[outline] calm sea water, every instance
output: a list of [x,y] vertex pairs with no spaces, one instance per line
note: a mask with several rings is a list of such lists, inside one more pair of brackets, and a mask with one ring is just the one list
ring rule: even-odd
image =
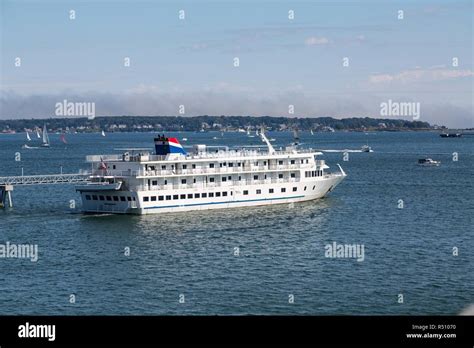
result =
[[[303,147],[330,149],[359,148],[368,141],[375,153],[349,153],[349,161],[342,161],[342,153],[327,153],[324,157],[334,171],[339,162],[349,176],[329,197],[318,201],[290,205],[145,216],[85,216],[80,213],[80,200],[72,185],[16,187],[13,193],[14,209],[0,209],[0,243],[30,243],[39,245],[39,259],[36,263],[26,259],[0,259],[0,314],[358,314],[455,314],[474,301],[473,261],[474,165],[474,136],[457,139],[443,139],[432,133],[338,133],[316,134],[302,133]],[[59,135],[52,135],[52,149],[22,150],[25,134],[0,135],[0,175],[19,175],[23,166],[25,175],[42,173],[75,172],[88,167],[84,161],[87,154],[113,153],[115,147],[152,147],[153,134],[131,133],[102,136],[96,134],[68,135],[68,146],[59,142]],[[245,134],[217,133],[175,133],[179,138],[188,137],[188,144],[204,143],[232,145],[261,144],[257,138],[247,138]],[[364,245],[365,260],[326,258],[324,246],[333,242]],[[424,168],[417,166],[416,161],[426,155],[443,162],[439,168]],[[291,135],[284,133],[270,133],[278,146],[288,144]],[[69,209],[70,199],[78,201],[77,209]],[[21,162],[15,162],[15,152],[21,152]],[[452,152],[459,153],[459,161],[452,161]],[[70,294],[76,294],[76,303],[70,304]],[[130,247],[131,256],[124,256],[125,247]],[[404,201],[404,209],[397,208],[400,198]],[[459,248],[459,256],[453,256],[453,247]],[[403,294],[404,303],[398,303],[398,294]],[[234,256],[235,247],[240,249],[240,256]],[[294,295],[294,303],[289,303],[289,294]],[[184,303],[179,303],[180,294],[184,295]]]

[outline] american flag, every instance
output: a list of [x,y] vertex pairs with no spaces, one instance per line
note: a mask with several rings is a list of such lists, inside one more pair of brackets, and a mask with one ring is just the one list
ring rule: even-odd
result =
[[101,161],[99,165],[99,169],[102,170],[107,170],[107,164],[104,162],[102,157],[101,156]]

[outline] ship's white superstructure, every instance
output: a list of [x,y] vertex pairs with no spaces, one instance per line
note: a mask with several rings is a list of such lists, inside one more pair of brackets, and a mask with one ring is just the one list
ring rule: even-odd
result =
[[267,145],[267,150],[263,151],[253,148],[229,149],[225,147],[195,145],[191,153],[186,153],[176,138],[169,138],[162,136],[155,138],[155,155],[148,149],[126,149],[121,155],[99,155],[87,156],[87,161],[91,163],[92,169],[91,183],[75,187],[81,194],[84,213],[116,213],[145,214],[221,208],[229,208],[306,201],[323,197],[335,188],[346,175],[340,166],[338,173],[328,173],[325,161],[316,158],[323,153],[308,149],[303,150],[291,145],[278,151],[274,149],[262,131],[260,135]]

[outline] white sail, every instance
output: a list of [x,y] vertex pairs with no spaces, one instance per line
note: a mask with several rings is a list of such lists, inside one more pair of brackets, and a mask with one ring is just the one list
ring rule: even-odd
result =
[[44,147],[48,147],[50,146],[50,142],[49,137],[47,131],[46,124],[44,124],[42,136],[42,146]]
[[101,135],[105,137],[105,133],[104,130],[102,130]]
[[36,132],[37,138],[41,138],[41,137],[38,130],[36,130]]
[[31,141],[30,135],[29,134],[27,130],[26,134],[27,140],[30,141]]

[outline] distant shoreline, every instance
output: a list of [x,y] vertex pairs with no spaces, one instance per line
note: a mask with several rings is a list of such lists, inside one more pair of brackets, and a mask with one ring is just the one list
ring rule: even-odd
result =
[[188,131],[254,132],[262,127],[270,131],[285,131],[292,130],[320,132],[349,131],[365,132],[370,131],[419,131],[446,130],[447,128],[443,126],[432,125],[427,122],[417,120],[413,121],[400,119],[374,118],[367,117],[338,119],[330,117],[287,117],[265,116],[205,116],[105,116],[88,119],[84,117],[33,119],[18,119],[0,120],[0,132],[5,133],[32,131],[39,130],[45,123],[49,131],[58,132],[94,133],[103,130],[107,132],[139,132]]

